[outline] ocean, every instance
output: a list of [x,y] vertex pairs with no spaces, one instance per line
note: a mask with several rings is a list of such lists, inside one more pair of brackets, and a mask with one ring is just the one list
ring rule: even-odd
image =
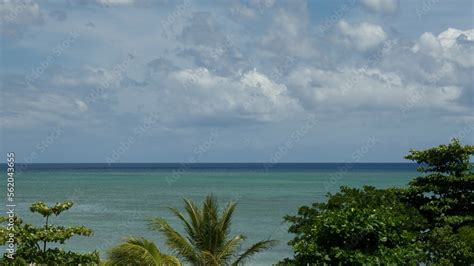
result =
[[[167,208],[171,206],[183,209],[183,198],[191,199],[200,204],[207,194],[212,193],[217,196],[222,207],[229,201],[238,202],[232,225],[233,233],[244,234],[247,238],[242,247],[247,247],[256,241],[270,238],[278,240],[279,244],[271,250],[261,253],[246,263],[250,265],[270,265],[292,255],[291,249],[286,243],[293,237],[287,232],[288,224],[283,223],[283,216],[296,213],[300,206],[324,201],[327,193],[336,191],[342,186],[361,187],[368,184],[380,188],[394,186],[399,187],[404,186],[417,175],[416,165],[401,163],[338,163],[236,164],[209,164],[44,164],[18,165],[15,181],[16,205],[16,212],[25,222],[39,224],[43,222],[39,215],[31,214],[28,209],[33,201],[42,201],[53,203],[71,199],[74,203],[73,208],[57,217],[51,218],[51,223],[65,225],[84,225],[95,231],[92,237],[74,237],[66,244],[66,249],[81,251],[99,250],[103,257],[106,250],[128,236],[142,236],[156,242],[162,251],[168,251],[160,234],[147,228],[146,218],[155,217],[164,217],[176,228],[182,229],[181,224],[172,216]],[[6,178],[3,178],[4,186],[6,194]]]

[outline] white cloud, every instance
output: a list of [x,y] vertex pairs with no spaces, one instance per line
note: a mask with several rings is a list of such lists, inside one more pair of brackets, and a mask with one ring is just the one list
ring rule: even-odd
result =
[[87,104],[80,100],[76,99],[75,102],[79,110],[79,111],[84,112],[88,110],[88,108]]
[[100,4],[107,5],[129,5],[135,3],[135,0],[98,0],[96,1]]
[[13,1],[5,0],[0,0],[0,20],[2,24],[13,25],[31,25],[38,24],[38,22],[42,20],[42,15],[38,4],[30,0]]
[[[128,113],[153,112],[166,113],[165,122],[174,123],[187,123],[213,121],[217,123],[243,120],[252,123],[266,121],[279,121],[301,109],[295,100],[289,96],[286,85],[276,83],[260,72],[256,71],[239,72],[228,76],[220,75],[210,71],[206,68],[201,68],[184,69],[171,72],[166,76],[160,76],[159,89],[154,85],[143,90],[121,89],[115,96],[115,103],[113,107],[116,111]],[[142,111],[135,104],[140,103],[147,105]]]
[[58,74],[54,74],[51,78],[50,83],[55,86],[66,87],[89,86],[95,86],[107,88],[119,85],[120,81],[124,79],[124,74],[121,69],[115,68],[109,69],[84,65],[80,71],[80,74],[71,72]]
[[358,24],[354,24],[352,25],[341,19],[337,25],[339,30],[345,38],[344,40],[346,44],[350,46],[354,45],[357,49],[361,51],[376,47],[378,45],[382,42],[387,39],[387,35],[381,26],[365,22]]
[[398,0],[361,0],[362,5],[371,11],[379,13],[388,14],[394,13],[398,8]]
[[[419,95],[425,85],[430,88],[429,93],[413,108],[454,109],[467,106],[472,84],[467,68],[473,66],[473,30],[449,29],[438,35],[426,32],[413,45],[413,40],[398,39],[375,61],[368,58],[394,39],[386,31],[388,24],[372,24],[351,16],[359,24],[341,20],[324,35],[316,36],[313,31],[318,25],[313,24],[306,5],[280,3],[275,7],[273,1],[254,1],[248,3],[240,10],[230,10],[251,18],[258,28],[249,30],[227,17],[222,9],[190,10],[194,16],[188,22],[182,35],[172,39],[164,46],[159,38],[141,38],[144,33],[134,29],[141,28],[155,16],[141,10],[142,19],[129,19],[121,8],[115,9],[121,18],[123,32],[116,32],[117,26],[110,19],[94,16],[94,21],[107,35],[83,35],[85,47],[57,61],[59,68],[44,74],[44,80],[38,80],[35,84],[39,88],[47,86],[56,95],[62,95],[69,108],[79,115],[103,118],[111,111],[137,115],[157,110],[165,114],[168,122],[186,119],[199,121],[216,118],[232,122],[241,118],[250,121],[279,121],[303,111],[301,105],[308,109],[316,108],[325,111],[335,109],[346,111],[369,109],[398,110],[413,95]],[[140,55],[132,68],[127,68],[125,72],[115,71],[108,62],[117,61],[118,57],[131,43],[140,47]],[[363,1],[375,10],[386,12],[396,9],[396,1]],[[430,84],[430,76],[444,65],[450,66],[449,72],[444,73],[437,84]],[[98,104],[87,101],[87,95],[99,86],[108,87],[98,94],[102,101]],[[338,37],[337,42],[364,53],[349,51],[327,40]],[[72,25],[79,14],[68,10],[68,24]],[[54,39],[61,33],[55,30],[45,34],[43,38]],[[40,13],[38,5],[31,2],[32,17]],[[140,42],[118,41],[131,34]],[[83,3],[114,4],[110,1],[88,0]],[[35,47],[23,50],[26,54],[43,52]],[[28,43],[41,43],[39,31],[36,40],[28,35]],[[271,12],[262,12],[253,7],[268,6]],[[47,115],[61,112],[55,109],[39,113]],[[108,46],[96,45],[102,40],[108,40]],[[34,94],[44,104],[54,105]],[[167,60],[150,60],[161,56]],[[129,4],[136,1],[124,1],[119,4]],[[258,71],[247,71],[257,66]],[[287,58],[291,59],[291,63],[284,62]],[[91,66],[82,66],[88,61]],[[25,100],[28,106],[32,99]],[[36,56],[28,56],[34,61]],[[18,106],[26,106],[19,101]]]
[[440,43],[436,36],[431,33],[426,32],[422,34],[417,42],[413,48],[413,51],[416,52],[422,51],[430,53],[433,52],[439,52],[442,48]]
[[238,16],[249,19],[254,19],[256,16],[255,10],[248,7],[244,5],[240,4],[236,4],[235,6],[231,8],[231,13]]
[[11,127],[34,127],[39,125],[60,123],[73,123],[84,119],[84,117],[80,114],[87,110],[87,105],[81,101],[64,95],[52,93],[44,93],[33,95],[16,95],[13,93],[7,93],[9,101],[6,106],[10,114],[4,113],[0,113],[0,119],[2,126],[6,128]]
[[343,110],[347,111],[359,109],[362,110],[369,110],[373,109],[380,110],[400,111],[407,106],[414,109],[423,108],[435,108],[435,109],[456,111],[461,109],[455,104],[451,104],[462,94],[462,89],[455,86],[425,86],[419,83],[405,80],[395,72],[384,72],[378,69],[373,68],[369,69],[363,68],[345,68],[338,71],[326,70],[314,68],[299,68],[291,74],[290,81],[296,90],[295,94],[308,109],[329,110]]
[[436,36],[434,34],[429,32],[423,33],[412,48],[413,52],[426,54],[438,59],[445,59],[453,61],[465,67],[470,67],[474,66],[474,29],[464,31],[452,28],[450,28]]
[[250,2],[253,6],[262,7],[271,8],[275,5],[276,1],[277,0],[251,0]]
[[277,14],[273,18],[271,26],[266,34],[260,39],[265,49],[262,49],[262,53],[268,53],[272,51],[279,56],[283,53],[289,56],[291,56],[307,58],[317,54],[318,48],[312,42],[311,35],[307,33],[310,30],[308,26],[309,24],[309,20],[307,14],[306,15],[307,10],[295,13],[289,12],[285,10],[279,10]]
[[[288,96],[286,86],[274,82],[264,75],[255,70],[237,74],[229,77],[219,76],[210,72],[204,68],[183,70],[173,73],[174,78],[178,80],[183,86],[183,90],[187,90],[193,97],[183,100],[193,102],[198,99],[199,106],[194,106],[188,111],[195,114],[217,115],[221,112],[228,113],[235,113],[247,116],[251,119],[260,120],[279,120],[286,111],[297,108],[295,101]],[[183,95],[181,93],[176,96]]]

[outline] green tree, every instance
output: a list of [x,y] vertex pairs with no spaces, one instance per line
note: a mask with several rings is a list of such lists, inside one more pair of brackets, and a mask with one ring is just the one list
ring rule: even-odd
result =
[[163,265],[172,266],[181,266],[180,261],[175,257],[162,253],[153,242],[151,242],[143,238],[129,238],[124,242],[113,248],[108,252],[108,261],[105,265],[115,265],[119,266],[136,265],[145,265],[149,266],[154,265],[159,266]]
[[309,264],[380,264],[393,263],[398,264],[457,265],[474,265],[474,229],[473,225],[474,181],[470,160],[474,152],[474,145],[462,145],[455,139],[448,144],[422,151],[412,150],[406,158],[417,162],[423,175],[410,182],[408,189],[376,189],[372,187],[365,187],[361,190],[352,188],[342,187],[339,193],[329,194],[327,203],[314,203],[312,207],[302,206],[296,216],[286,216],[285,220],[291,223],[289,231],[296,234],[295,238],[289,242],[295,253],[294,258],[284,260],[282,264],[304,265]]
[[428,220],[429,225],[424,232],[423,241],[428,243],[427,248],[429,262],[440,264],[470,265],[474,263],[474,175],[471,171],[470,157],[474,154],[474,145],[461,145],[458,139],[453,139],[450,143],[422,151],[412,150],[406,158],[416,162],[421,166],[417,169],[424,174],[410,182],[406,195],[407,202],[418,209]]
[[407,194],[408,200],[412,205],[417,207],[430,223],[431,227],[448,225],[452,227],[454,232],[464,225],[473,224],[474,220],[474,173],[471,172],[470,156],[474,155],[474,146],[470,145],[461,145],[457,139],[453,139],[449,144],[436,147],[423,151],[411,150],[409,155],[404,158],[417,162],[420,166],[417,170],[425,174],[416,178],[410,182]]
[[184,199],[188,220],[177,208],[169,208],[172,212],[183,224],[185,228],[186,236],[179,233],[173,228],[162,218],[154,218],[150,220],[150,228],[159,231],[165,235],[167,245],[181,257],[185,261],[193,265],[237,265],[257,253],[270,248],[276,243],[275,240],[268,240],[257,242],[244,251],[239,253],[239,248],[245,237],[241,235],[230,236],[230,229],[232,217],[236,207],[236,203],[229,203],[219,216],[218,202],[214,196],[208,195],[205,200],[201,209],[189,200]]
[[414,263],[423,259],[423,245],[417,240],[424,221],[423,217],[414,209],[399,200],[400,191],[396,189],[380,189],[366,186],[362,189],[341,187],[341,191],[335,194],[328,194],[328,200],[324,203],[314,203],[311,207],[307,206],[300,207],[297,216],[286,216],[285,221],[292,223],[288,231],[297,235],[289,244],[295,252],[294,258],[284,260],[280,264],[297,265],[317,264],[350,265],[375,264],[390,263],[401,264]]
[[[97,252],[87,253],[83,254],[70,251],[66,251],[61,248],[48,248],[48,244],[54,243],[57,244],[63,244],[74,235],[88,236],[92,235],[92,231],[88,228],[81,226],[68,227],[52,225],[50,219],[52,215],[56,216],[69,209],[73,206],[73,202],[67,201],[62,203],[58,203],[52,207],[48,207],[44,202],[36,202],[30,207],[30,211],[40,214],[45,218],[45,222],[44,226],[39,227],[29,224],[24,224],[22,220],[14,216],[13,228],[15,233],[14,237],[16,248],[14,259],[9,258],[5,252],[1,262],[2,265],[27,265],[31,263],[54,265],[75,265],[80,264],[84,265],[91,264],[95,264],[99,262],[99,256]],[[9,232],[5,227],[0,230],[0,245],[6,245],[9,238]],[[2,222],[9,220],[3,216]]]

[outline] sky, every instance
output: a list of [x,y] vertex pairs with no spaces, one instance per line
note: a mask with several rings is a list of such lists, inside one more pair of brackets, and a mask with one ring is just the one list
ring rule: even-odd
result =
[[17,161],[26,163],[105,162],[109,163],[132,162],[266,162],[406,162],[403,158],[411,148],[422,149],[448,142],[455,136],[465,143],[474,144],[474,9],[472,0],[424,1],[392,0],[288,1],[265,0],[229,1],[115,0],[16,1],[0,0],[0,57],[0,153],[15,152]]

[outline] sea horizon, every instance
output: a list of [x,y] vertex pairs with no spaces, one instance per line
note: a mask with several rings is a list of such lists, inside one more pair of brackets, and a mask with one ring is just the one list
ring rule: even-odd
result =
[[94,231],[94,235],[90,239],[78,237],[70,240],[70,246],[83,252],[97,250],[104,252],[129,235],[142,236],[154,241],[166,251],[164,240],[158,233],[149,230],[145,219],[152,217],[163,217],[169,220],[172,225],[179,228],[180,224],[169,212],[168,207],[183,208],[183,198],[191,199],[196,202],[200,202],[210,193],[216,195],[223,207],[227,202],[236,202],[238,206],[236,212],[234,233],[242,233],[248,236],[249,243],[268,238],[278,239],[279,243],[273,249],[253,257],[251,265],[269,265],[292,255],[291,249],[286,243],[292,235],[287,232],[287,224],[282,224],[284,215],[296,214],[299,206],[325,201],[327,193],[336,193],[340,186],[361,187],[365,185],[381,188],[406,186],[409,180],[417,175],[416,164],[410,163],[278,163],[272,164],[254,163],[117,163],[112,164],[102,163],[27,163],[23,169],[21,164],[16,164],[18,193],[17,204],[17,213],[29,222],[41,225],[41,220],[29,213],[28,206],[36,200],[52,203],[71,199],[75,206],[58,220],[64,224],[86,225]]
[[[277,163],[259,162],[201,162],[197,163],[181,162],[167,162],[145,163],[132,162],[116,163],[105,163],[101,162],[93,163],[73,163],[69,162],[65,163],[26,163],[16,162],[17,166],[19,170],[64,169],[173,169],[185,167],[188,170],[201,170],[224,169],[238,169],[242,170],[247,169],[251,170],[262,169],[267,171],[276,170],[331,170],[350,165],[349,169],[358,170],[370,169],[375,166],[385,169],[413,170],[419,165],[415,163],[395,162],[359,162],[355,163],[351,162],[281,162]],[[5,163],[1,163],[0,169],[5,169],[9,166]]]

